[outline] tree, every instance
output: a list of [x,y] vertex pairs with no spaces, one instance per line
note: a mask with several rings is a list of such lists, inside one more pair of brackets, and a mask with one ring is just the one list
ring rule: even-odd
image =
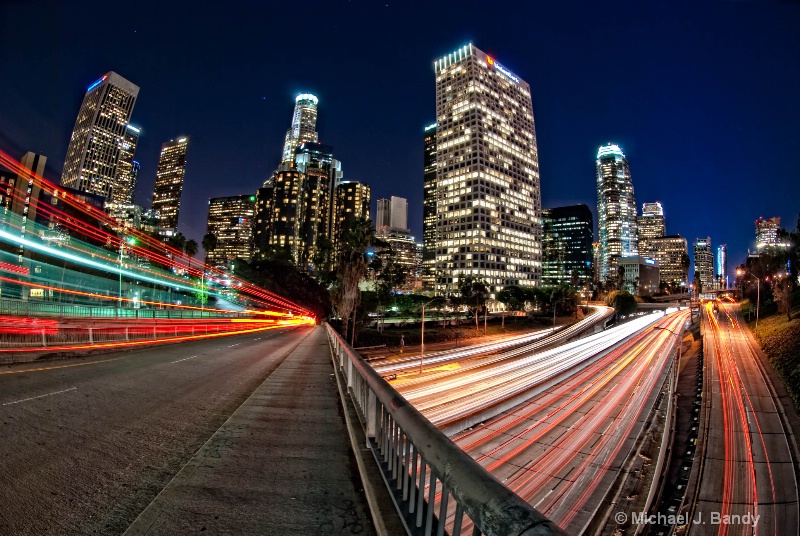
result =
[[191,239],[186,241],[185,245],[183,250],[186,255],[190,257],[194,257],[198,251],[198,243],[193,239]]
[[[359,284],[367,272],[369,259],[368,250],[375,240],[375,230],[370,220],[363,218],[356,219],[351,228],[341,234],[341,248],[339,253],[336,274],[336,278],[331,295],[332,299],[340,318],[344,321],[344,334],[347,335],[351,317],[357,309],[360,299]],[[354,344],[355,336],[355,322],[353,322],[353,331],[350,344]]]
[[634,296],[625,290],[620,290],[609,293],[606,299],[606,304],[609,306],[614,308],[619,315],[628,315],[634,313],[637,309],[638,305]]
[[497,294],[497,300],[505,305],[506,308],[511,311],[519,311],[523,310],[528,294],[524,289],[516,285],[510,285],[505,287],[499,292]]
[[312,276],[321,283],[327,286],[331,285],[336,280],[336,275],[334,267],[334,245],[331,239],[324,235],[319,235],[316,240],[312,261],[313,271]]
[[485,315],[485,303],[489,293],[486,284],[480,279],[470,276],[463,279],[459,287],[461,299],[464,304],[473,308],[474,311],[475,325],[477,331],[479,329],[478,322],[478,313],[479,309],[483,309]]
[[209,254],[215,250],[217,246],[218,239],[215,234],[208,232],[203,238],[201,242],[207,261]]
[[773,298],[778,308],[778,312],[787,315],[788,322],[792,320],[791,312],[792,306],[792,298],[794,290],[794,277],[790,276],[779,278],[774,278],[772,285]]
[[693,283],[695,288],[696,293],[699,297],[703,290],[702,285],[702,281],[700,277],[700,272],[697,270],[695,270],[694,275]]
[[167,243],[172,247],[179,251],[183,252],[187,241],[186,237],[180,232],[178,232],[167,239]]

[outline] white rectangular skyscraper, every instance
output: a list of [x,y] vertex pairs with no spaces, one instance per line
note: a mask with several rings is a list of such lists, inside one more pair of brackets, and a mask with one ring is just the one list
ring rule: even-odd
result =
[[436,292],[440,294],[456,293],[465,277],[482,278],[493,295],[507,285],[536,286],[541,281],[541,203],[538,158],[530,86],[488,54],[469,44],[434,62],[436,81],[436,197],[437,211],[435,251]]
[[114,72],[109,72],[100,79],[90,85],[83,100],[69,143],[61,179],[61,185],[82,191],[103,196],[108,200],[117,199],[126,199],[132,195],[124,189],[130,185],[122,186],[117,179],[119,162],[125,141],[126,131],[139,90],[137,86]]

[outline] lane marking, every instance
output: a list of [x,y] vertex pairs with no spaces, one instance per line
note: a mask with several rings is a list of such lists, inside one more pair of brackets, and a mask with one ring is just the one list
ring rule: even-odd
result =
[[120,357],[102,360],[91,361],[71,364],[59,365],[48,367],[43,367],[20,370],[12,370],[0,371],[0,375],[7,374],[14,374],[38,371],[43,371],[87,365],[110,362],[122,359],[128,356]]
[[45,397],[63,393],[75,390],[77,390],[77,387],[73,387],[68,389],[37,396],[23,399],[11,402],[3,403],[2,406],[6,406],[20,403],[37,399]]
[[235,343],[237,344],[234,344],[227,346],[230,347],[228,348],[237,346],[242,343]]
[[196,355],[181,359],[171,362],[172,363],[176,363],[191,359],[192,359],[198,356]]

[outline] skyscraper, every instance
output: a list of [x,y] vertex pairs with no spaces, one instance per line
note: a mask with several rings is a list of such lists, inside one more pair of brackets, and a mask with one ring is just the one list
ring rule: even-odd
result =
[[126,131],[139,90],[139,87],[114,72],[109,72],[100,79],[90,85],[83,100],[69,143],[60,183],[67,187],[102,196],[109,200],[113,198],[127,198],[129,192],[125,191],[125,184],[117,184],[118,168],[125,141]]
[[484,279],[492,296],[507,285],[534,286],[541,282],[541,208],[538,158],[530,86],[486,53],[469,44],[435,61],[437,131],[436,138],[436,291],[441,294],[457,292],[464,277]]
[[111,198],[109,201],[116,204],[129,205],[133,203],[135,193],[136,183],[138,179],[139,163],[134,160],[135,152],[137,146],[140,133],[140,129],[129,124],[126,127],[124,136],[120,146],[120,156],[116,174],[116,179]]
[[253,221],[256,199],[254,195],[240,195],[220,198],[209,198],[209,210],[207,224],[207,232],[215,235],[217,239],[216,248],[212,251],[207,253],[207,263],[214,265],[223,265],[236,258],[250,260],[253,250]]
[[634,257],[639,255],[636,217],[637,212],[633,186],[628,162],[620,147],[610,144],[599,148],[596,161],[596,171],[598,206],[598,231],[600,247],[600,265],[599,278],[601,282],[617,281],[617,260],[621,257]]
[[408,231],[407,219],[408,209],[408,203],[407,199],[393,196],[389,199],[378,199],[377,205],[375,225],[377,231],[387,228],[400,229]]
[[318,133],[316,132],[317,110],[318,98],[312,94],[304,93],[296,96],[295,102],[296,102],[292,120],[292,126],[286,133],[282,156],[282,162],[293,162],[295,157],[294,152],[297,147],[304,143],[312,142],[316,143],[318,140]]
[[581,285],[592,281],[592,263],[593,217],[588,205],[578,205],[543,209],[543,259],[542,264],[543,268],[542,285],[574,284]]
[[728,287],[727,268],[727,247],[725,243],[717,247],[716,264],[715,278],[717,282],[717,287],[720,289],[725,289]]
[[689,282],[688,272],[689,268],[689,261],[687,240],[679,235],[670,235],[661,237],[647,239],[651,254],[645,254],[657,261],[660,274],[660,281],[668,285],[671,292],[677,293],[686,290],[686,286]]
[[186,156],[188,144],[188,137],[181,137],[175,141],[171,140],[162,144],[154,190],[152,206],[153,210],[158,211],[162,236],[173,236],[177,231],[181,198],[186,168]]
[[270,248],[285,250],[297,266],[300,262],[300,252],[302,248],[301,235],[303,207],[302,190],[305,176],[294,168],[276,171],[270,185],[272,194],[271,213],[267,243]]
[[356,219],[370,219],[370,214],[371,190],[368,185],[357,181],[346,181],[338,184],[336,188],[334,202],[334,241],[335,249],[338,251],[343,233],[349,231]]
[[713,256],[710,238],[698,238],[694,245],[694,264],[695,272],[697,272],[702,286],[702,290],[710,290],[714,288],[714,275]]
[[756,249],[761,250],[766,247],[773,247],[778,246],[778,232],[781,220],[780,217],[767,218],[769,219],[760,218],[755,221]]
[[437,192],[436,171],[436,141],[437,123],[424,127],[424,151],[423,164],[424,168],[423,185],[424,190],[423,207],[423,239],[422,262],[422,276],[423,288],[428,291],[432,291],[435,286],[435,260],[436,238],[436,221],[437,207],[436,196]]

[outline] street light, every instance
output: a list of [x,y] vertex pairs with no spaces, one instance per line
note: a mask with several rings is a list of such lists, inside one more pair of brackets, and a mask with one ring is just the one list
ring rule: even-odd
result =
[[760,278],[759,278],[750,272],[741,269],[737,269],[736,272],[737,276],[745,276],[749,275],[757,280],[757,311],[755,328],[758,328],[759,313],[760,307]]
[[424,337],[425,315],[425,307],[431,303],[438,300],[443,299],[447,299],[442,297],[436,297],[426,303],[422,305],[421,328],[421,336],[420,359],[420,365],[419,374],[422,374],[423,367],[424,351]]

